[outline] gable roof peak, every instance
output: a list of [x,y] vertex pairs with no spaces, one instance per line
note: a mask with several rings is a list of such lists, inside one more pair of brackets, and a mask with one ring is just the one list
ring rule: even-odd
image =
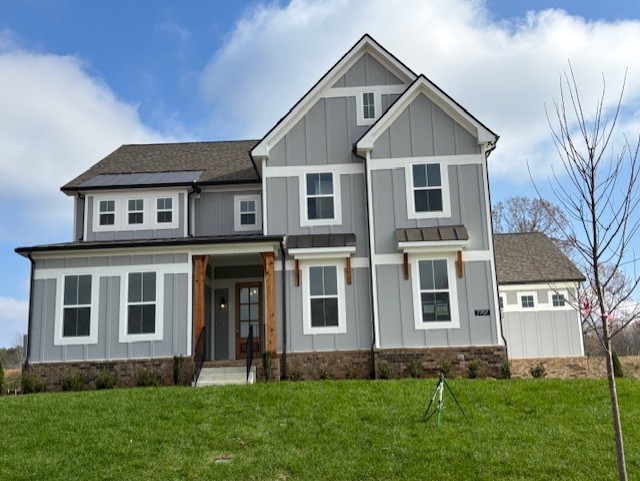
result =
[[251,154],[254,160],[268,159],[270,148],[278,142],[311,108],[320,97],[327,90],[347,72],[350,67],[366,53],[372,55],[376,60],[384,62],[398,78],[408,84],[414,81],[418,77],[415,73],[386,49],[379,44],[370,34],[365,33],[311,88],[267,133],[252,150]]

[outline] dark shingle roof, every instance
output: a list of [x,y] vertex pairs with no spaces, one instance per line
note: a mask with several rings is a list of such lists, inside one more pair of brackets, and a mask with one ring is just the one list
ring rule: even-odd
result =
[[76,178],[62,187],[62,191],[78,189],[80,185],[101,174],[116,174],[203,171],[197,179],[198,183],[206,184],[256,182],[260,180],[255,166],[248,152],[256,145],[257,140],[243,140],[237,141],[203,142],[123,145]]
[[494,244],[496,259],[498,284],[517,284],[543,282],[584,281],[584,276],[548,237],[540,232],[526,233],[494,234]]
[[461,225],[457,225],[455,226],[451,226],[420,228],[398,229],[396,231],[396,238],[397,242],[431,242],[448,241],[469,240],[469,236],[466,227]]

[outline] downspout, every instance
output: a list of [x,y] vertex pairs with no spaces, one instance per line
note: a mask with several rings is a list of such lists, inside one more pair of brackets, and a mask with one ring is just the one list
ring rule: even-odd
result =
[[[370,375],[372,379],[376,379],[376,372],[377,374],[376,363],[375,349],[376,341],[376,327],[375,316],[373,271],[374,267],[373,262],[373,254],[370,241],[369,246],[369,268],[370,298],[370,302],[372,329],[372,340],[370,348]],[[353,155],[362,159],[365,167],[364,183],[365,187],[365,208],[367,220],[366,225],[368,239],[371,239],[372,231],[371,233],[369,218],[371,214],[369,211],[369,191],[370,187],[368,181],[367,169],[368,167],[366,157],[363,157],[357,154],[356,144],[353,145]]]
[[193,194],[200,194],[201,190],[199,186],[194,182],[191,192],[188,193],[186,203],[187,201],[187,219],[184,220],[187,224],[187,237],[193,237],[191,216],[192,214],[191,201]]
[[34,283],[35,263],[30,252],[31,251],[27,252],[27,256],[30,261],[31,265],[30,272],[30,289],[29,296],[28,317],[27,346],[25,359],[24,366],[24,371],[28,370],[29,361],[31,357],[32,324],[33,312]]
[[[82,199],[82,222],[81,224],[82,228],[80,233],[79,234],[79,239],[77,239],[81,242],[84,241],[84,235],[85,213],[86,208],[85,201],[86,203],[85,195],[79,192],[77,194],[79,199]],[[77,227],[77,223],[76,221],[76,225]]]
[[287,313],[286,304],[286,258],[283,241],[280,241],[282,270],[282,326],[283,324],[282,333],[282,349],[281,372],[281,379],[285,381],[288,377],[287,368],[287,320],[286,311]]
[[[496,147],[497,138],[496,141],[488,143],[484,150],[486,169],[485,173],[487,186],[487,191],[489,206],[489,218],[487,221],[490,227],[491,237],[490,241],[493,248],[492,250],[493,264],[496,271],[496,283],[495,288],[497,293],[497,297],[499,300],[499,281],[497,278],[497,263],[495,250],[492,216],[491,217],[492,207],[491,196],[488,171],[488,158],[490,154]],[[498,303],[498,316],[500,327],[500,332],[507,354],[507,360],[508,358],[508,350],[507,341],[504,334],[503,317],[502,309],[500,309]]]

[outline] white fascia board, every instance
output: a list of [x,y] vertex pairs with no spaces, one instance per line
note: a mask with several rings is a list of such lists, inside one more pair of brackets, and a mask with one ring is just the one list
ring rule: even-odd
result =
[[358,142],[356,146],[358,155],[363,155],[368,151],[372,151],[375,141],[400,115],[420,93],[424,95],[436,104],[473,135],[477,136],[479,145],[497,141],[497,137],[476,120],[425,77],[421,75],[387,111],[383,116]]
[[33,253],[32,256],[35,260],[82,257],[111,256],[117,255],[158,254],[168,253],[173,254],[210,255],[220,255],[249,253],[276,252],[279,248],[279,242],[269,241],[271,242],[218,244],[209,245],[205,244],[184,246],[185,245],[163,246],[135,247],[128,247],[92,249],[86,249],[71,251],[65,251],[43,252]]
[[406,253],[442,252],[455,251],[463,249],[468,246],[469,240],[463,241],[431,241],[409,242],[398,242],[399,249]]
[[301,118],[307,113],[320,97],[352,67],[364,54],[368,53],[383,65],[388,66],[399,79],[407,83],[412,82],[416,79],[416,75],[384,49],[368,35],[364,35],[361,40],[334,65],[321,79],[267,135],[254,147],[250,153],[254,160],[268,159],[270,147],[276,144],[290,129]]
[[498,284],[501,292],[513,291],[552,290],[578,289],[578,283],[574,282],[556,282],[550,281],[547,283],[535,283],[529,284],[525,283],[517,284]]
[[288,249],[288,253],[297,260],[314,259],[333,259],[350,257],[357,249],[353,246],[349,247],[336,247],[314,248],[298,248]]

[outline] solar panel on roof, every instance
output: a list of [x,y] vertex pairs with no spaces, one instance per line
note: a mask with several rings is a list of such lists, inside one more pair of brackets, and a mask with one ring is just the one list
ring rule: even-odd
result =
[[165,172],[143,173],[113,174],[100,174],[93,177],[79,185],[80,188],[85,187],[107,187],[137,185],[153,185],[182,184],[194,182],[201,176],[204,170],[198,170],[196,171],[183,171]]

